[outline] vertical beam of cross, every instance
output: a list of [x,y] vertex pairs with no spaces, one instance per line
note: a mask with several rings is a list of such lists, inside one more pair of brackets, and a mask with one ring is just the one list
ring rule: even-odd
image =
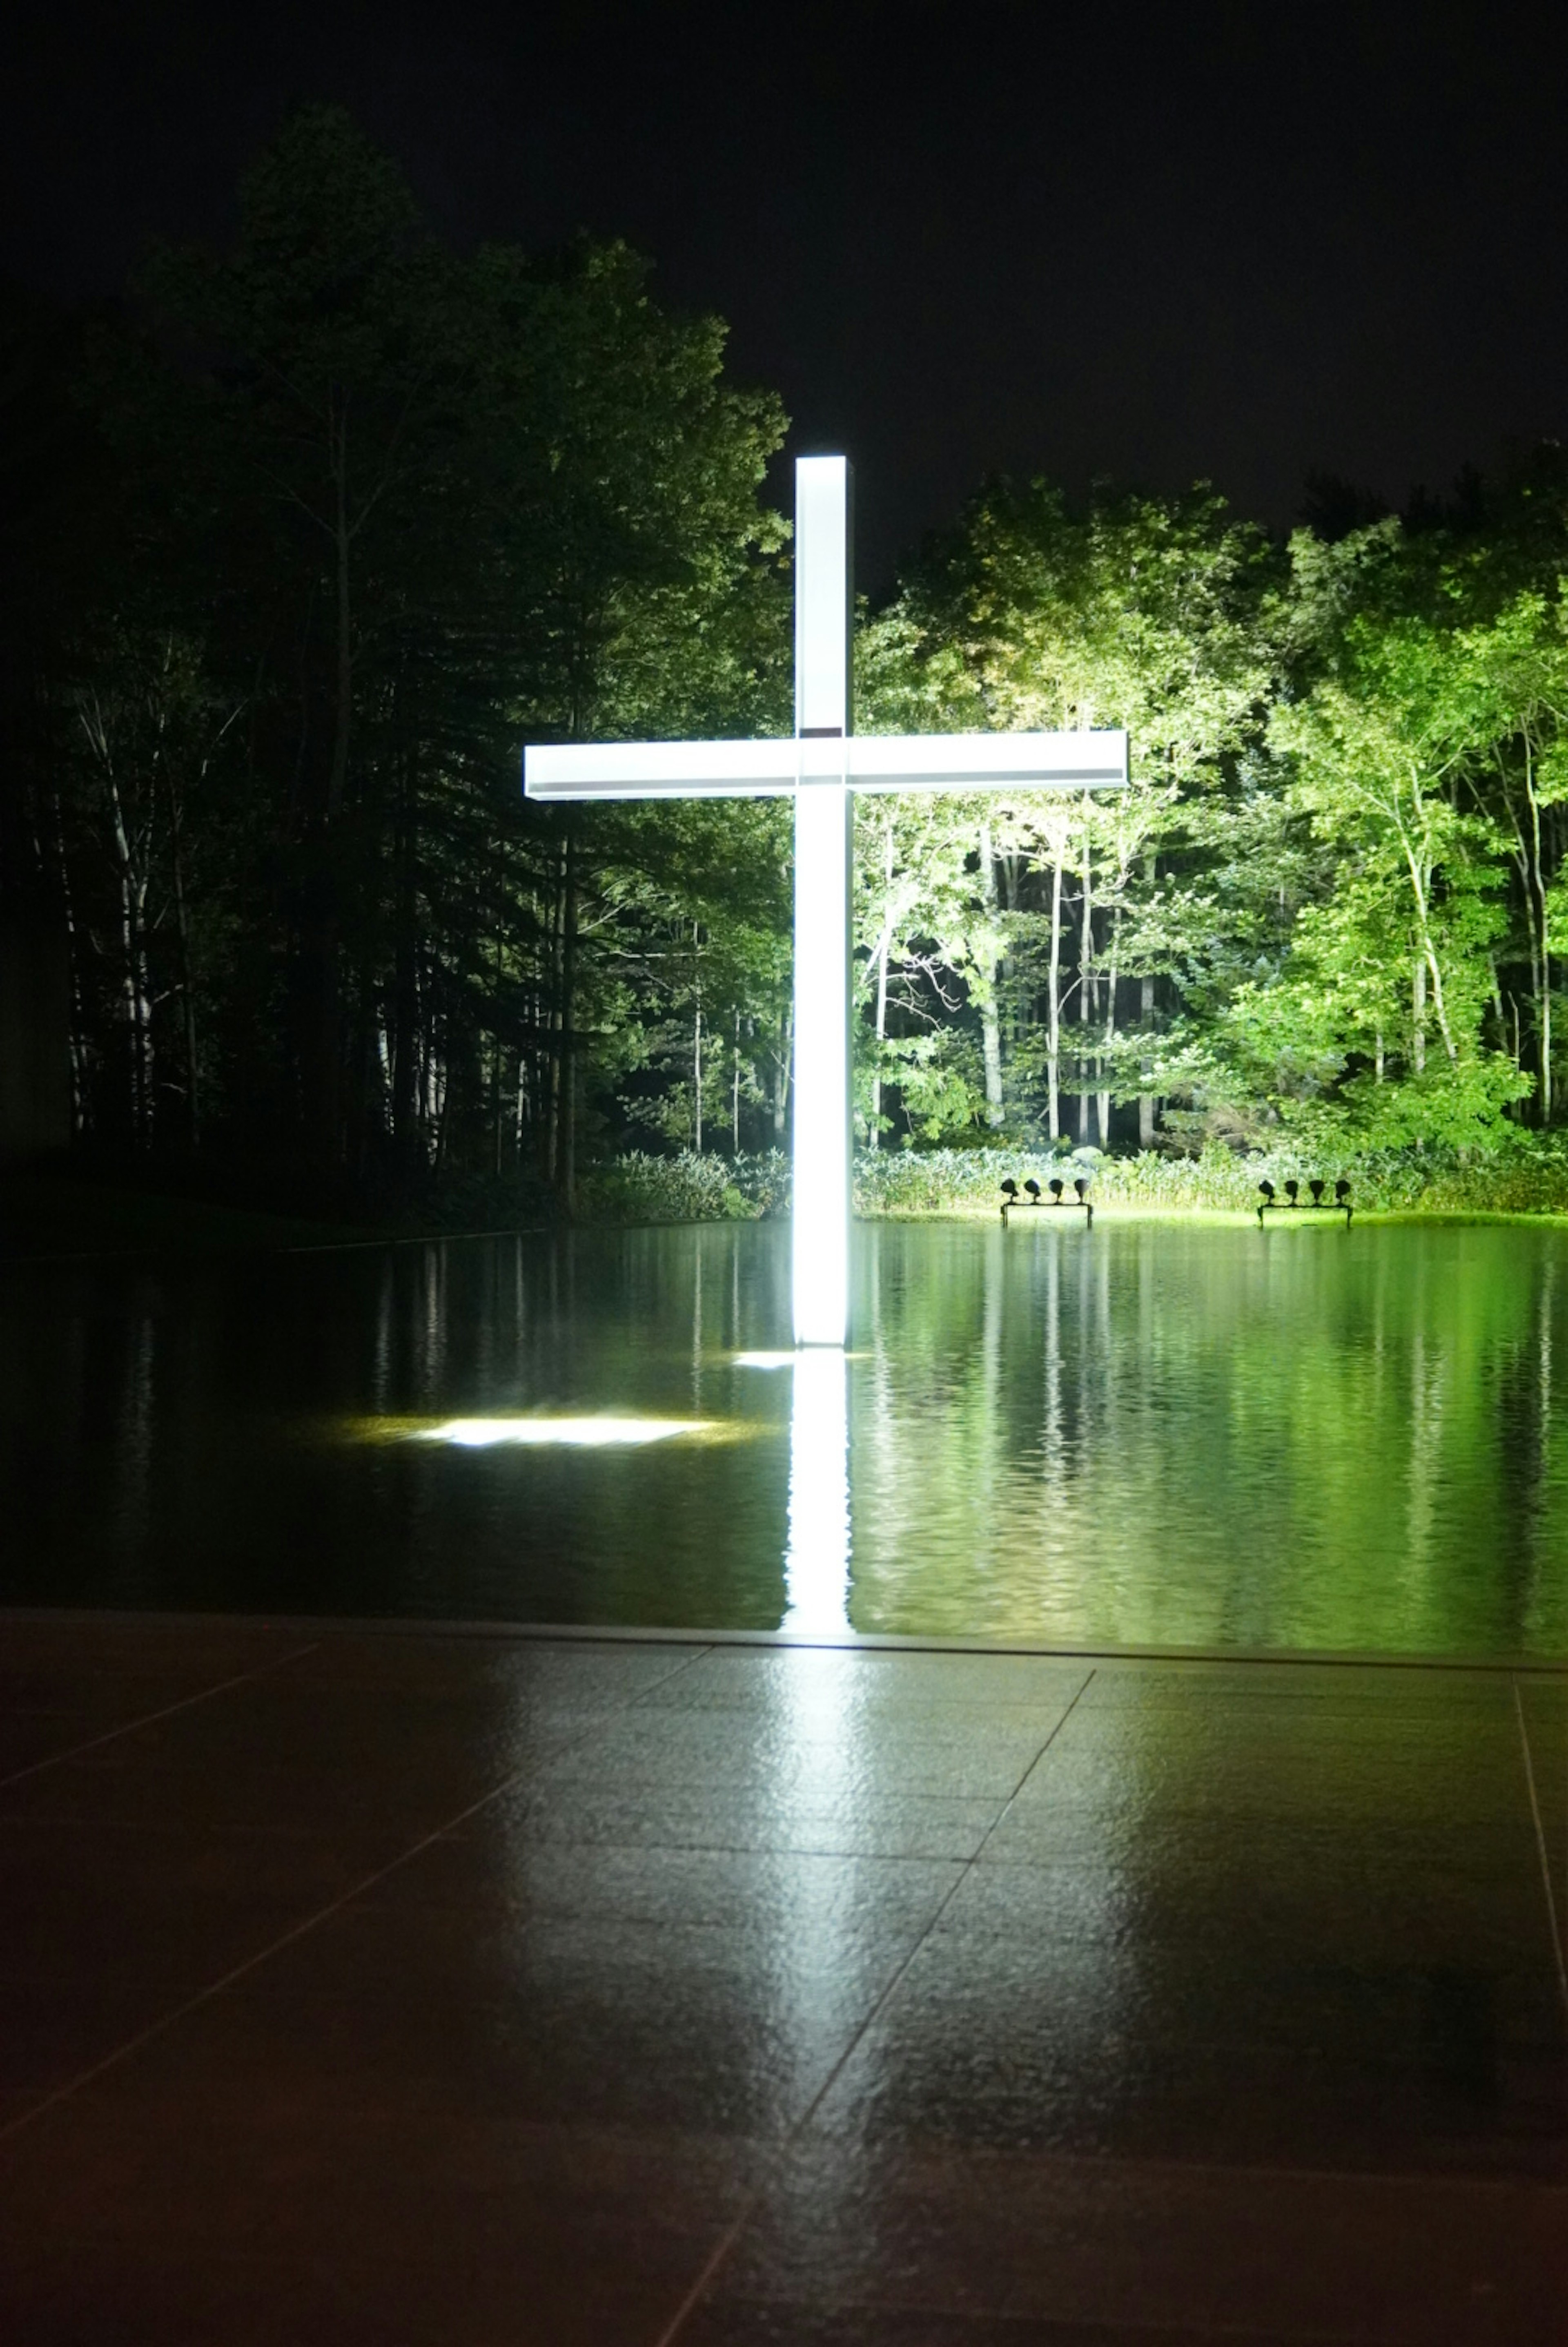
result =
[[798,1345],[843,1345],[848,1326],[850,1184],[850,951],[851,824],[847,744],[852,726],[850,466],[841,456],[801,459],[797,466],[796,564],[796,737],[799,751],[794,826],[795,870],[793,1066],[793,1325]]

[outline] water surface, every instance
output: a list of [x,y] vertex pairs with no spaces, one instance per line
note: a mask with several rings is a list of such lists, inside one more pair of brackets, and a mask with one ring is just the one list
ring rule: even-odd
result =
[[1568,1279],[1558,1234],[1512,1227],[1288,1225],[1280,1228],[1045,1220],[1036,1225],[878,1225],[857,1231],[856,1338],[849,1359],[776,1358],[788,1337],[788,1232],[759,1225],[463,1241],[205,1264],[10,1266],[0,1284],[0,1601],[685,1626],[877,1630],[1003,1640],[1479,1655],[1568,1652],[1568,1431],[1553,1362],[1568,1358]]

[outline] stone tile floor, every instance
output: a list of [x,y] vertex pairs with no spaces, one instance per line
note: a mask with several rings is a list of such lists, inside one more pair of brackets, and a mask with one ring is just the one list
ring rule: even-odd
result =
[[1148,1662],[10,1614],[0,1618],[0,2340],[24,2347],[607,2342],[607,2347],[1088,2347],[1088,2342],[1561,2342],[1568,2338],[1568,1675],[1329,1665]]

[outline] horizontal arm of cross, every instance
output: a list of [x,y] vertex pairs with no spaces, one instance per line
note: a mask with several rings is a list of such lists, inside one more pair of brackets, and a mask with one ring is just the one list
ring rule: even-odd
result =
[[1127,784],[1127,737],[1120,729],[1081,732],[783,739],[751,741],[529,746],[524,756],[524,792],[535,800],[595,801],[667,797],[751,797],[791,794],[803,781],[846,780],[855,790],[873,792],[1115,788]]

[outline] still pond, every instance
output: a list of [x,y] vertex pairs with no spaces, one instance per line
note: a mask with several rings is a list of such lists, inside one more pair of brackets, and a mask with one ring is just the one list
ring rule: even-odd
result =
[[856,1234],[855,1339],[849,1357],[789,1354],[789,1232],[754,1225],[505,1237],[197,1263],[13,1264],[0,1281],[0,1602],[680,1626],[908,1633],[1008,1642],[1560,1656],[1568,1650],[1568,1256],[1552,1228],[1311,1224],[1273,1228],[1054,1218],[1033,1224],[863,1225]]

